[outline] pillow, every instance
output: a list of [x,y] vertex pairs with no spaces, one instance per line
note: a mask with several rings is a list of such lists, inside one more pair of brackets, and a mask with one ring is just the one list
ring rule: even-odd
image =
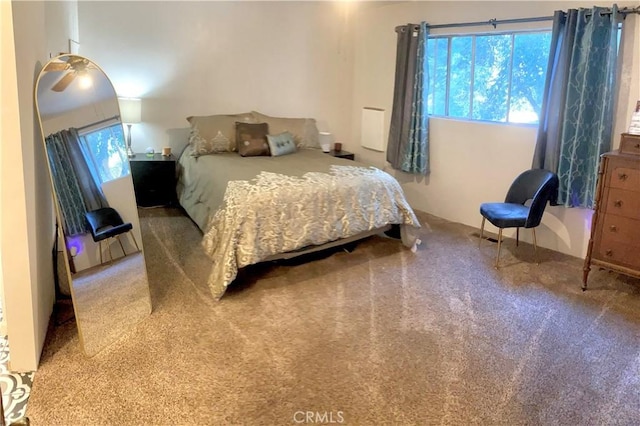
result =
[[236,122],[236,140],[238,153],[243,157],[250,156],[266,156],[270,155],[269,150],[269,146],[267,141],[268,125],[265,123],[254,124],[241,122]]
[[272,156],[279,156],[294,153],[296,152],[296,147],[293,135],[288,131],[275,135],[267,135],[267,139],[271,155]]
[[191,156],[198,157],[202,155],[214,154],[218,153],[231,151],[230,147],[231,145],[230,140],[219,131],[215,137],[211,139],[206,139],[201,136],[197,127],[191,129],[189,140],[189,143],[191,147]]
[[267,123],[271,134],[279,134],[288,131],[293,135],[296,144],[298,148],[320,148],[319,135],[315,119],[307,118],[294,118],[272,117],[253,111],[252,113],[256,121]]
[[240,122],[257,123],[255,117],[250,113],[244,113],[240,114],[219,115],[203,116],[191,116],[186,118],[191,125],[191,130],[189,143],[192,148],[192,155],[197,156],[235,150],[236,144],[235,123]]

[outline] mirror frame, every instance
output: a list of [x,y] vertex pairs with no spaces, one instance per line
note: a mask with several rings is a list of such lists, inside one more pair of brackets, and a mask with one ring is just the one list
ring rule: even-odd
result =
[[[121,119],[120,105],[118,101],[118,96],[114,86],[106,72],[96,63],[90,59],[78,54],[64,53],[50,59],[44,64],[37,77],[34,92],[35,107],[39,124],[43,147],[49,174],[50,188],[54,206],[55,218],[57,222],[56,234],[58,255],[62,252],[65,273],[69,283],[69,287],[80,345],[82,352],[88,357],[94,356],[120,339],[122,335],[134,327],[151,314],[153,310],[143,245],[141,228],[139,224],[139,216],[137,212],[137,206],[135,206],[141,240],[135,244],[139,247],[138,251],[142,257],[142,267],[148,300],[149,308],[145,315],[136,319],[129,324],[127,329],[119,333],[115,337],[99,347],[95,352],[89,353],[87,349],[87,341],[80,320],[76,291],[73,284],[74,273],[72,272],[67,233],[59,202],[50,162],[48,158],[45,129],[41,112],[41,107],[39,99],[40,90],[51,90],[51,88],[41,89],[42,77],[52,70],[45,70],[51,63],[60,62],[62,58],[77,57],[87,61],[101,73],[105,80],[111,87],[116,105],[116,116],[105,117],[102,121],[117,119],[118,124],[122,126],[123,148],[126,149],[126,143],[124,138],[125,132],[124,125]],[[87,269],[97,266],[111,266],[119,257],[98,265],[92,265]],[[131,167],[126,151],[124,157],[129,169],[129,179],[131,179]],[[131,183],[131,192],[135,204],[134,184]],[[84,104],[76,108],[68,109],[71,111],[86,107]],[[61,251],[59,241],[65,244]],[[97,119],[93,124],[99,124],[101,120]],[[99,249],[102,255],[102,245]],[[58,275],[63,271],[58,270]]]

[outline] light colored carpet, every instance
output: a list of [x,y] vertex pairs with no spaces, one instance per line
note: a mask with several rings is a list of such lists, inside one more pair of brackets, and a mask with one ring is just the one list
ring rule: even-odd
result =
[[136,252],[116,259],[111,262],[96,266],[73,275],[73,302],[77,321],[80,325],[82,345],[85,353],[89,356],[93,356],[101,350],[118,340],[120,336],[148,316],[151,311],[150,300],[150,295],[145,272],[145,264],[142,252]]
[[415,255],[394,240],[374,237],[363,242],[351,253],[342,251],[305,263],[267,264],[249,268],[220,302],[213,301],[205,285],[209,265],[198,244],[200,235],[195,226],[176,209],[142,210],[142,224],[154,312],[119,342],[89,359],[82,355],[73,323],[51,330],[26,411],[34,425],[125,424],[263,425],[294,424],[306,410],[351,424],[638,424],[640,417],[640,281],[601,271],[592,272],[589,291],[580,291],[582,261],[543,250],[539,267],[532,263],[532,246],[507,243],[503,249],[505,266],[497,271],[492,267],[496,246],[488,241],[478,250],[476,229],[419,214],[433,229],[422,233],[423,244]]

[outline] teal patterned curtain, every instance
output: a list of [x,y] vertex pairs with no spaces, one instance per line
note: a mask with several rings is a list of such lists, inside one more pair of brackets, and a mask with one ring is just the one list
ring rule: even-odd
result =
[[600,155],[611,148],[613,109],[617,56],[617,35],[619,18],[616,5],[609,10],[597,7],[555,13],[546,86],[535,153],[533,163],[533,168],[543,168],[556,172],[560,180],[558,203],[570,207],[593,207]]
[[416,73],[413,90],[413,100],[411,114],[411,125],[409,135],[409,144],[407,144],[403,157],[402,170],[406,172],[420,174],[427,174],[429,170],[428,145],[428,117],[426,109],[428,82],[428,69],[425,65],[426,57],[426,49],[428,34],[428,29],[425,22],[421,22],[418,34],[417,64],[415,72]]
[[400,28],[398,34],[395,85],[393,106],[387,151],[387,161],[395,168],[406,172],[425,175],[429,173],[428,118],[426,111],[426,103],[428,91],[428,73],[425,65],[428,30],[426,23],[422,21],[417,32],[414,24],[408,24]]
[[108,205],[101,192],[96,186],[86,166],[86,162],[81,156],[77,131],[71,129],[52,134],[44,139],[54,187],[63,223],[64,234],[70,236],[87,233],[85,215],[88,206],[92,209]]

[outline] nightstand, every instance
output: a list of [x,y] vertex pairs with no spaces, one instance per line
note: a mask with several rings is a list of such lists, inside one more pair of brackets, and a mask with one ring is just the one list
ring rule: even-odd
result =
[[176,159],[173,155],[163,156],[159,153],[156,153],[152,156],[142,153],[137,153],[135,157],[129,158],[137,205],[141,207],[164,206],[177,203],[176,190]]
[[338,151],[332,150],[328,153],[326,153],[335,157],[342,158],[350,160],[355,160],[355,154],[344,150]]

